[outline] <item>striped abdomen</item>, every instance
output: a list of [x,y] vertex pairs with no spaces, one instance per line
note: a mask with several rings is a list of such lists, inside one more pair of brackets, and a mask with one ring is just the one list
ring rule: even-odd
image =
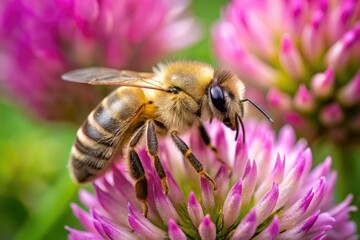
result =
[[144,105],[144,96],[141,89],[131,88],[118,88],[100,103],[90,114],[78,131],[76,139],[71,151],[70,161],[73,177],[79,182],[86,182],[94,179],[106,170],[110,163],[119,146],[128,140],[129,135],[137,123],[137,117],[139,116]]

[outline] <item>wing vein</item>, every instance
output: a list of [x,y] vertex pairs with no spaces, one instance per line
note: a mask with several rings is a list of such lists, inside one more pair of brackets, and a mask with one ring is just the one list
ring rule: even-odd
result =
[[154,79],[155,75],[154,73],[138,72],[125,70],[121,71],[115,69],[99,67],[89,67],[91,68],[86,68],[74,70],[69,72],[62,75],[62,79],[66,81],[81,83],[85,83],[93,85],[105,85],[133,87],[150,89],[168,92],[172,92],[168,89],[162,87],[159,81]]

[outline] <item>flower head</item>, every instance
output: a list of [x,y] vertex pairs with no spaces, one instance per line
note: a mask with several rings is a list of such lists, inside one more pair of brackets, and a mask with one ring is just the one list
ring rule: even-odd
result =
[[263,89],[271,106],[285,113],[278,117],[277,122],[284,122],[291,123],[300,134],[311,140],[315,137],[322,136],[328,136],[338,142],[343,142],[347,139],[360,139],[360,116],[358,111],[360,104],[359,92],[360,80],[360,2],[355,0],[335,1],[322,0],[308,1],[291,0],[285,1],[255,0],[256,1],[234,0],[227,6],[221,19],[214,27],[213,36],[215,52],[221,62],[234,70],[250,85],[255,85]]
[[304,239],[343,239],[355,237],[356,226],[349,218],[349,212],[356,209],[350,205],[351,195],[339,204],[335,204],[333,190],[336,180],[336,173],[331,170],[331,157],[326,158],[324,162],[311,171],[312,155],[304,140],[296,141],[293,129],[289,126],[284,127],[277,137],[267,124],[250,121],[246,122],[246,145],[240,140],[234,142],[232,132],[216,121],[207,126],[214,143],[218,148],[221,157],[232,166],[232,172],[218,161],[211,150],[199,141],[200,137],[195,133],[185,136],[190,147],[197,156],[202,159],[206,170],[214,177],[217,184],[217,190],[213,190],[211,183],[198,175],[188,162],[184,161],[180,153],[174,151],[174,144],[167,139],[160,142],[159,156],[167,173],[170,190],[168,196],[163,193],[161,184],[145,148],[138,150],[148,177],[148,200],[149,210],[147,219],[141,214],[141,206],[136,199],[133,184],[123,163],[114,166],[111,172],[95,181],[94,186],[95,196],[84,189],[80,193],[80,199],[90,212],[83,210],[77,205],[72,205],[73,211],[86,230],[77,230],[67,227],[70,239],[100,238],[121,239],[188,239],[263,239],[266,235],[268,239]]
[[0,2],[0,36],[1,40],[0,53],[0,84],[13,94],[15,100],[21,102],[33,112],[46,119],[76,120],[81,119],[100,101],[106,91],[102,89],[63,82],[60,77],[63,73],[76,68],[91,66],[105,66],[122,69],[147,70],[162,57],[166,54],[185,47],[197,40],[200,35],[199,27],[194,18],[187,14],[189,0],[149,0],[135,1],[91,0],[87,1],[77,0],[56,0],[40,1],[6,0]]

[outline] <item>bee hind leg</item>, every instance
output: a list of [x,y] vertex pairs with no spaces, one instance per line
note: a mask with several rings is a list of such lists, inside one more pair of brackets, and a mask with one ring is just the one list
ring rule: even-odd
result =
[[160,160],[158,156],[158,142],[155,129],[154,122],[153,120],[149,120],[147,124],[147,136],[146,140],[147,150],[150,155],[152,158],[154,163],[155,169],[161,181],[162,187],[165,194],[168,194],[170,189],[169,188],[167,177]]
[[177,132],[176,131],[172,131],[171,134],[172,139],[183,155],[191,164],[194,168],[199,174],[200,176],[205,178],[209,180],[213,185],[214,186],[214,190],[216,190],[217,186],[217,185],[214,179],[205,171],[203,166],[200,161],[196,158],[190,149],[183,140],[179,137]]
[[135,193],[138,200],[139,200],[142,205],[143,210],[143,214],[146,218],[147,217],[148,211],[147,196],[148,192],[147,180],[146,179],[145,172],[140,159],[137,153],[134,148],[138,142],[141,137],[143,133],[144,128],[142,127],[132,138],[130,142],[129,156],[128,159],[130,172],[130,176],[135,180]]

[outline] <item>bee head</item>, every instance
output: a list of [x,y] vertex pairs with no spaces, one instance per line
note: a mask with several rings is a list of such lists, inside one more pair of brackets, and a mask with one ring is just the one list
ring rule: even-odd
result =
[[233,130],[236,130],[238,126],[238,121],[236,116],[241,118],[243,115],[243,104],[239,104],[239,101],[244,98],[245,89],[244,85],[240,79],[236,75],[229,71],[225,70],[215,70],[213,80],[208,92],[208,96],[210,108],[213,116],[224,123],[228,127]]
[[255,107],[266,117],[272,122],[274,122],[269,115],[259,106],[251,100],[244,97],[245,93],[245,87],[243,83],[236,75],[229,71],[225,70],[215,70],[213,80],[210,86],[208,93],[209,104],[212,114],[212,116],[223,122],[223,124],[233,130],[236,130],[236,134],[235,139],[236,140],[239,134],[239,123],[242,129],[243,135],[243,143],[245,140],[245,135],[244,126],[242,120],[244,113],[244,102],[246,101],[250,103]]

